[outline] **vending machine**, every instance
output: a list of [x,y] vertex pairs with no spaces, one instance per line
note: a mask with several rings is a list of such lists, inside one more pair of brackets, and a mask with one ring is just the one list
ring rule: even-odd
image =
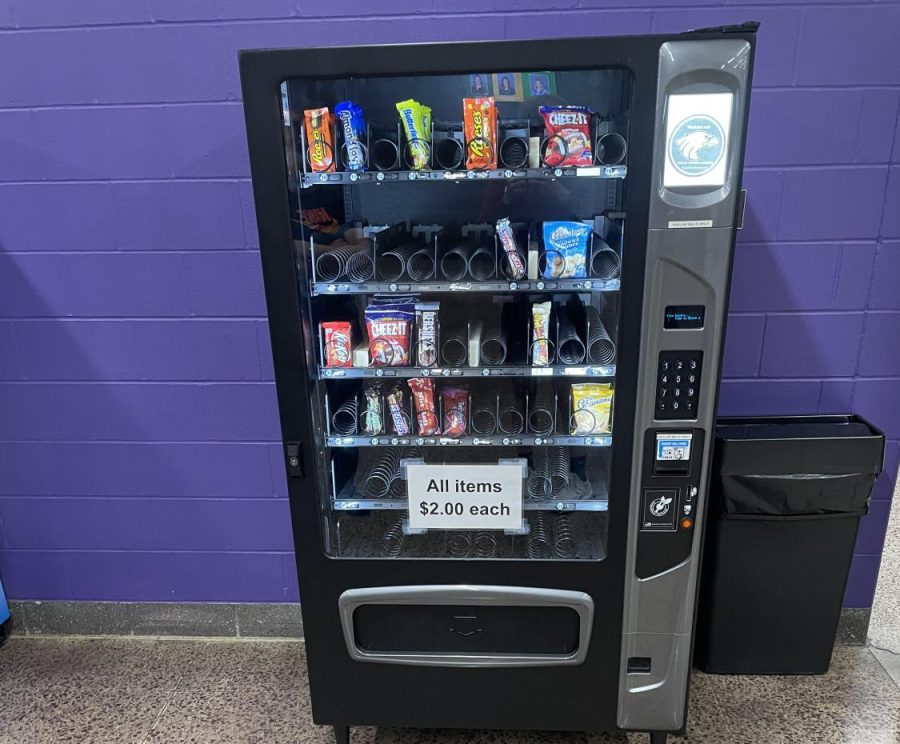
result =
[[348,742],[353,725],[571,730],[649,731],[656,742],[685,727],[701,539],[735,228],[743,207],[740,188],[756,23],[677,35],[248,51],[239,58],[297,561],[314,720],[334,727],[337,742]]

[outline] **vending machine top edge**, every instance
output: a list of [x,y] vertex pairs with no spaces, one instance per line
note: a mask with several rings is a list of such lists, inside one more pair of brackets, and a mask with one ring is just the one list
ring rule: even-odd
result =
[[302,608],[314,721],[333,726],[340,743],[353,725],[571,730],[644,730],[658,740],[684,730],[704,516],[734,240],[742,209],[741,176],[757,23],[673,35],[247,51],[240,54],[242,87]]

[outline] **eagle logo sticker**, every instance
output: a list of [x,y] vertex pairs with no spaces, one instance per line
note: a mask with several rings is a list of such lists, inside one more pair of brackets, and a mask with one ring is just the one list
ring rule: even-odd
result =
[[704,115],[694,115],[683,120],[673,130],[668,143],[668,157],[673,167],[684,176],[693,177],[703,176],[713,170],[719,163],[725,152],[725,134],[721,125],[712,117]]

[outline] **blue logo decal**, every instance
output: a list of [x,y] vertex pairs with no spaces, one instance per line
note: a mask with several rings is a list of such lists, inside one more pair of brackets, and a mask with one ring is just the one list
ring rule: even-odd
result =
[[673,131],[668,144],[668,156],[675,169],[684,176],[695,177],[705,175],[716,167],[725,153],[725,134],[720,124],[710,116],[702,115],[694,115],[685,119],[677,125]]

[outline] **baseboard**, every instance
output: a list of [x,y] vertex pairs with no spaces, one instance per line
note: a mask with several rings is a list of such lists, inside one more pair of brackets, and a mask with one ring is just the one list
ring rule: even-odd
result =
[[135,603],[47,601],[42,602],[14,601],[10,603],[13,635],[80,635],[290,638],[303,638],[303,631],[299,604],[224,603]]
[[841,612],[837,633],[836,644],[848,646],[862,646],[866,645],[871,612],[871,608],[844,608]]
[[[217,603],[137,603],[48,601],[44,602],[10,601],[12,616],[11,634],[24,635],[75,635],[154,636],[279,638],[303,638],[303,633],[299,604]],[[840,645],[865,645],[871,609],[843,609],[839,623],[836,642]]]

